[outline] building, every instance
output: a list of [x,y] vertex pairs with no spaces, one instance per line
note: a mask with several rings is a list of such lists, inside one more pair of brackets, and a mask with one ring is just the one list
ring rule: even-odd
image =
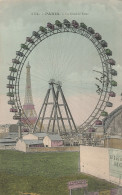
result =
[[104,117],[103,124],[103,125],[105,132],[109,132],[110,135],[118,135],[122,136],[122,105],[118,107],[114,110],[105,118]]
[[19,139],[17,143],[16,144],[16,148],[14,149],[21,151],[26,152],[28,148],[29,148],[32,147],[30,148],[35,147],[43,147],[44,145],[42,140],[35,140],[37,139],[33,140],[27,140]]
[[0,125],[0,138],[3,138],[8,135],[9,129],[9,125],[5,124],[6,125]]
[[7,138],[3,138],[5,139],[0,139],[0,149],[11,149],[15,148],[16,142],[16,140]]
[[47,135],[43,140],[43,142],[45,147],[58,147],[63,146],[63,139],[59,136],[61,135],[55,134],[53,135]]
[[9,132],[18,132],[18,124],[11,124],[9,127]]

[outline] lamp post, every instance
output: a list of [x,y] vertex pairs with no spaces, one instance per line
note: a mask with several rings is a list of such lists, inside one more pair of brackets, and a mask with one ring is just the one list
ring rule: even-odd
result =
[[20,115],[19,124],[19,139],[23,138],[22,137],[21,128],[21,109],[19,109],[19,117]]

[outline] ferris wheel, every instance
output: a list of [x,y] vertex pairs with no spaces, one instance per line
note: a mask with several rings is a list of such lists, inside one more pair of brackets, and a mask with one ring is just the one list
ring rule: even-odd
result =
[[[91,71],[96,74],[97,74],[95,86],[96,86],[96,92],[99,97],[94,108],[85,121],[76,126],[71,113],[69,107],[66,108],[68,113],[67,118],[71,117],[70,118],[73,123],[75,132],[94,131],[94,126],[97,125],[97,126],[102,125],[102,118],[107,116],[108,112],[105,111],[106,107],[112,107],[113,104],[109,101],[109,97],[116,97],[116,92],[112,91],[112,87],[117,87],[117,82],[112,78],[117,75],[117,71],[112,68],[117,63],[111,58],[112,52],[108,47],[106,40],[102,40],[102,36],[98,33],[91,27],[87,27],[84,23],[79,23],[74,20],[70,23],[66,18],[62,23],[56,19],[55,24],[47,23],[47,27],[40,26],[39,31],[33,31],[32,36],[26,38],[26,43],[22,44],[20,50],[16,52],[16,57],[12,61],[13,65],[9,68],[10,74],[7,78],[8,78],[9,82],[7,85],[8,91],[7,95],[10,99],[8,103],[11,107],[10,111],[15,113],[13,119],[18,120],[20,119],[19,109],[20,111],[21,109],[23,114],[26,119],[26,124],[31,127],[31,123],[26,115],[23,110],[20,95],[20,86],[21,74],[25,63],[28,58],[33,50],[41,43],[46,39],[50,37],[54,37],[57,35],[61,36],[61,34],[67,34],[68,37],[71,33],[78,36],[84,37],[90,41],[93,45],[97,52],[97,56],[99,57],[101,65],[102,70],[97,70],[95,69]],[[61,93],[63,99],[65,99],[63,103],[69,105],[65,98],[65,93],[62,94],[63,86],[61,78],[58,78],[59,73],[58,73],[55,81],[54,77],[50,77],[49,80],[51,79],[48,84],[50,85],[49,89],[51,87],[55,88],[55,98],[58,98],[56,94]],[[61,121],[66,120],[62,117],[59,109],[59,116],[55,120],[61,119]],[[43,105],[41,108],[40,114],[43,109]],[[48,95],[44,97],[49,97],[49,90]],[[55,103],[59,101],[55,99]],[[40,120],[40,115],[37,119]],[[59,71],[61,72],[61,67]],[[46,102],[43,103],[46,104]],[[65,84],[65,79],[64,82]],[[43,118],[44,121],[44,116]],[[44,115],[44,111],[43,114]]]

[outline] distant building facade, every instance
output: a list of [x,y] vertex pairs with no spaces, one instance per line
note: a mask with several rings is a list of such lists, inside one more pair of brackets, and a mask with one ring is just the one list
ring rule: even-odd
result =
[[43,140],[43,142],[45,147],[56,147],[63,146],[63,141],[60,135],[56,134],[52,135],[47,135]]
[[44,145],[42,140],[35,140],[37,139],[33,140],[27,140],[19,139],[17,143],[16,144],[16,150],[17,150],[21,151],[26,152],[28,148],[33,147],[43,147]]
[[9,132],[18,132],[18,128],[19,128],[18,124],[11,124],[9,127]]

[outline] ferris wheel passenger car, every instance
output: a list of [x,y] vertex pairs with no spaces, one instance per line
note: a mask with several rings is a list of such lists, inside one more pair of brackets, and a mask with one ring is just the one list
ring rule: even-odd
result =
[[117,71],[113,69],[111,69],[111,73],[113,76],[117,76]]
[[108,107],[112,107],[114,105],[110,102],[106,102],[106,106]]
[[87,26],[83,23],[80,23],[80,27],[82,27],[82,28],[87,30]]
[[100,120],[96,120],[95,123],[96,126],[99,125],[97,126],[102,125],[102,121]]
[[93,28],[92,27],[88,27],[88,31],[92,34],[96,33],[95,32]]
[[62,23],[58,20],[56,20],[55,23],[55,25],[59,27],[60,28],[62,28]]
[[53,30],[54,30],[54,25],[50,23],[47,23],[47,25],[48,29]]
[[20,64],[19,60],[16,59],[12,59],[12,63]]
[[8,103],[10,105],[15,105],[15,101],[13,100],[9,100]]
[[111,56],[112,55],[112,51],[110,49],[106,49],[106,51],[105,49],[106,55]]
[[21,119],[20,115],[14,115],[13,118],[15,120],[20,120]]
[[106,41],[104,40],[102,40],[101,43],[102,47],[107,47],[108,45]]
[[14,89],[14,85],[10,84],[7,84],[7,88],[9,88]]
[[63,21],[64,25],[68,28],[70,28],[70,23],[67,19],[63,19],[65,20]]
[[110,98],[111,97],[115,97],[116,95],[116,93],[112,91],[109,93]]
[[115,65],[116,64],[115,60],[111,59],[109,59],[108,62],[110,65]]
[[78,22],[74,20],[72,21],[72,25],[74,28],[78,28],[79,26]]
[[105,117],[108,116],[108,112],[102,111],[101,114],[101,116]]
[[36,38],[40,38],[40,34],[38,32],[34,31],[33,30],[32,35],[36,37]]
[[10,112],[17,112],[17,109],[15,108],[10,108]]
[[117,86],[117,82],[113,80],[111,82],[112,87],[113,86]]
[[15,77],[14,77],[10,75],[6,78],[9,80],[15,80]]
[[102,37],[99,33],[95,33],[94,37],[98,40],[101,40],[102,38]]
[[26,39],[27,42],[34,44],[34,40],[32,38],[28,37]]
[[24,55],[22,52],[18,51],[16,51],[16,55],[21,57],[25,56]]
[[12,92],[8,92],[7,95],[7,96],[14,97],[14,94]]
[[25,44],[21,44],[21,48],[27,50],[29,50],[28,46]]
[[47,29],[41,26],[40,26],[39,30],[43,33],[47,34]]
[[9,67],[9,71],[13,72],[17,72],[17,69],[13,67]]

